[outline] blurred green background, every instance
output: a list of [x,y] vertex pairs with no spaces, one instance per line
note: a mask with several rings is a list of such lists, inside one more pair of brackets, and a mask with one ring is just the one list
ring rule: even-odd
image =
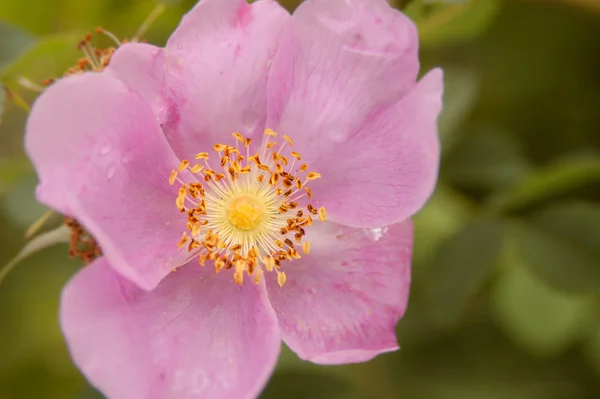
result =
[[[397,326],[401,350],[364,364],[324,368],[301,362],[287,350],[262,398],[354,399],[359,398],[458,399],[529,399],[600,398],[600,0],[517,0],[425,1],[397,1],[417,23],[421,33],[423,70],[442,65],[446,72],[445,108],[440,124],[443,154],[440,182],[434,197],[416,218],[417,230],[412,294],[407,315]],[[35,175],[23,152],[24,103],[31,103],[36,94],[18,84],[21,75],[35,82],[60,74],[79,56],[74,44],[88,31],[100,24],[120,37],[131,37],[156,4],[156,0],[0,0],[0,80],[7,90],[0,91],[0,267],[6,265],[25,246],[24,231],[47,211],[34,200]],[[100,399],[71,364],[58,327],[56,313],[61,286],[82,265],[66,258],[66,246],[60,243],[29,256],[0,282],[0,399]],[[167,2],[167,10],[144,36],[152,43],[163,44],[193,0]],[[54,215],[42,230],[42,234],[61,223]],[[34,240],[32,245],[43,246],[45,238]],[[298,1],[284,1],[291,10]]]

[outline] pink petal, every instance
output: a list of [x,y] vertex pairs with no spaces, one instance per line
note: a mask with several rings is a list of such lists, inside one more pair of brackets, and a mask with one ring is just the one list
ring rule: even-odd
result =
[[240,399],[256,397],[266,382],[276,363],[280,347],[278,328],[263,285],[246,284],[241,287],[234,283],[230,273],[215,275],[212,268],[202,268],[195,263],[184,266],[164,279],[154,291],[145,292],[113,272],[102,257],[80,271],[68,284],[63,292],[60,316],[62,327],[73,359],[93,385],[111,399],[180,399],[203,398]]
[[117,271],[146,289],[151,289],[172,269],[181,264],[184,253],[176,247],[185,225],[185,220],[174,206],[178,188],[168,185],[169,172],[179,164],[156,122],[150,106],[118,80],[107,73],[88,73],[62,79],[43,93],[34,105],[26,129],[26,148],[40,179],[37,195],[39,201],[81,222],[98,241],[103,252]]
[[300,358],[323,364],[337,364],[366,361],[381,353],[398,349],[395,333],[395,325],[403,315],[408,301],[413,232],[412,222],[408,221],[382,229],[372,230],[351,228],[328,222],[311,227],[309,234],[312,245],[310,255],[294,261],[283,269],[287,275],[287,282],[280,288],[274,278],[267,279],[270,300],[277,314],[284,341]]
[[170,85],[179,114],[173,115],[166,127],[167,136],[179,157],[190,159],[195,153],[208,150],[217,142],[233,142],[232,133],[237,131],[249,136],[258,129],[262,131],[266,117],[266,83],[271,60],[277,48],[282,27],[289,19],[289,15],[278,3],[268,0],[256,1],[250,5],[244,0],[202,0],[184,18],[167,43],[168,73],[171,80]]
[[131,42],[123,44],[112,56],[110,64],[107,69],[123,82],[131,89],[137,92],[145,101],[151,105],[158,123],[164,122],[168,108],[167,90],[166,85],[164,50],[161,48],[148,44]]
[[293,15],[292,21],[286,28],[270,74],[268,86],[268,127],[292,137],[296,151],[302,155],[312,169],[321,173],[324,177],[313,184],[314,199],[325,205],[332,220],[357,227],[375,227],[405,220],[421,207],[431,191],[437,175],[437,131],[436,122],[441,106],[441,73],[436,72],[415,88],[418,67],[418,40],[415,26],[408,18],[381,0],[313,0],[304,2]]
[[416,87],[397,103],[371,118],[347,141],[340,143],[338,157],[321,158],[314,168],[325,176],[312,184],[314,198],[326,207],[329,219],[351,226],[372,228],[405,220],[421,209],[434,190],[438,174],[440,149],[437,131],[437,120],[442,108],[443,75],[441,69],[434,69],[423,78]]

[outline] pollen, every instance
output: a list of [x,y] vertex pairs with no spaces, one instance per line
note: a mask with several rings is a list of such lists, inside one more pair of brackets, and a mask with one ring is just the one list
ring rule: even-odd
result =
[[283,268],[294,261],[310,254],[310,242],[305,240],[306,231],[313,223],[313,216],[317,216],[320,221],[326,221],[325,207],[316,208],[312,203],[312,193],[308,186],[310,181],[322,177],[315,171],[307,172],[309,165],[296,163],[303,157],[297,152],[290,150],[294,143],[288,135],[280,135],[271,129],[265,129],[264,136],[255,139],[259,144],[237,132],[233,133],[231,143],[217,143],[212,146],[212,152],[199,152],[195,157],[196,163],[183,159],[179,165],[175,165],[167,181],[172,185],[177,181],[180,186],[174,203],[185,218],[185,229],[176,245],[198,259],[199,265],[204,267],[212,263],[216,273],[229,269],[236,284],[243,284],[246,275],[255,283],[259,284],[264,273],[275,272],[278,285],[283,286],[288,278]]
[[263,206],[260,201],[246,195],[242,195],[231,200],[227,208],[228,219],[234,228],[246,231],[253,231],[258,225],[264,216]]

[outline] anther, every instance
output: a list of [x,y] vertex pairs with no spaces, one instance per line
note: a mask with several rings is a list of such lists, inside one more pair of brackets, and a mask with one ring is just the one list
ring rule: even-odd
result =
[[309,172],[307,176],[307,180],[314,180],[322,177],[321,174],[320,174],[316,172]]
[[[197,253],[199,264],[204,265],[207,260],[213,261],[216,272],[233,268],[233,280],[239,284],[243,283],[245,274],[251,275],[254,282],[259,282],[264,272],[276,270],[278,282],[282,287],[286,280],[286,274],[281,270],[283,261],[291,261],[301,258],[299,250],[306,255],[310,250],[310,245],[303,241],[306,234],[303,227],[312,225],[311,215],[319,215],[320,220],[326,220],[324,208],[318,209],[311,204],[302,207],[297,200],[306,194],[312,196],[307,182],[322,176],[316,172],[306,173],[309,165],[303,164],[299,167],[289,166],[288,158],[273,149],[279,144],[281,149],[285,143],[293,146],[292,140],[285,134],[277,141],[277,133],[270,129],[265,129],[262,148],[256,153],[250,152],[251,139],[237,132],[231,134],[236,143],[242,143],[247,147],[246,156],[242,156],[237,148],[223,143],[214,144],[212,149],[220,154],[217,161],[223,173],[211,168],[208,152],[197,153],[194,158],[203,161],[202,165],[184,160],[170,173],[169,184],[179,180],[182,184],[176,199],[176,206],[186,217],[186,230],[179,245]],[[292,156],[298,160],[302,158],[299,153],[293,151]],[[178,175],[185,170],[190,170],[190,174]],[[204,180],[205,185],[194,179]]]

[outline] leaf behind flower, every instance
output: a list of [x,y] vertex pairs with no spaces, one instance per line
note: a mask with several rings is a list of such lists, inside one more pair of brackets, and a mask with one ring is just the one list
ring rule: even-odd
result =
[[27,243],[11,261],[0,270],[0,285],[3,281],[12,270],[23,260],[29,256],[41,250],[59,243],[67,243],[69,240],[70,231],[64,224],[55,229],[39,235]]

